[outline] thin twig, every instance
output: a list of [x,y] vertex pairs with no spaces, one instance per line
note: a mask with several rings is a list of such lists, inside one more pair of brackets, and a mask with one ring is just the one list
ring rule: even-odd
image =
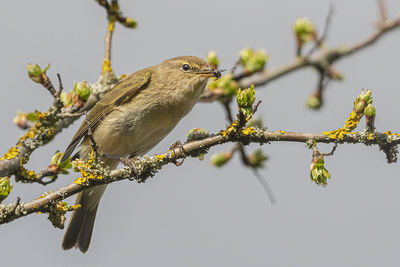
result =
[[111,62],[111,50],[112,38],[114,30],[114,24],[113,22],[109,22],[107,29],[106,35],[105,38],[105,46],[104,59],[109,60],[107,61]]
[[258,169],[254,168],[252,168],[254,174],[259,182],[262,186],[272,205],[273,204],[276,202],[276,198],[272,190],[272,189],[267,181],[265,177],[262,176]]
[[312,55],[317,49],[321,47],[321,46],[325,41],[328,35],[329,30],[330,28],[333,15],[334,11],[334,4],[330,2],[329,9],[325,22],[324,29],[322,35],[316,40],[315,44],[310,50],[307,54],[306,57],[308,57]]
[[74,113],[64,112],[59,116],[62,118],[72,118],[79,117],[85,114],[85,112],[80,112]]
[[381,18],[381,22],[383,22],[387,21],[388,17],[387,15],[387,11],[386,7],[385,2],[384,0],[377,0],[379,9],[380,17]]
[[331,151],[332,152],[326,153],[321,153],[322,156],[332,156],[334,153],[338,145],[339,144],[335,143]]

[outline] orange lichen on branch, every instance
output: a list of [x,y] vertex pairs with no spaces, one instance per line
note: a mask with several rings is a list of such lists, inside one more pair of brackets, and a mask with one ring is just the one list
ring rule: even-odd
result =
[[228,126],[226,130],[221,130],[218,134],[223,136],[224,137],[229,136],[233,133],[236,133],[238,126],[239,126],[237,121],[232,122],[229,126]]
[[359,115],[353,110],[350,115],[350,116],[346,121],[343,127],[344,128],[339,128],[339,129],[326,132],[322,132],[323,134],[328,136],[331,139],[343,140],[344,136],[351,133],[357,126],[360,121],[361,117],[360,115]]
[[76,167],[81,174],[81,177],[77,178],[73,183],[81,185],[85,184],[88,180],[99,180],[103,179],[103,174],[102,176],[101,170],[98,169],[96,155],[93,149],[88,160],[87,161],[79,160],[75,161]]
[[20,154],[20,150],[16,147],[11,147],[0,159],[1,160],[8,160],[12,159],[16,157]]
[[255,129],[253,127],[249,127],[247,128],[246,128],[241,131],[243,133],[241,134],[247,135],[251,135],[249,134],[255,133]]
[[389,136],[399,136],[400,138],[400,134],[396,133],[393,133],[389,130],[383,133]]
[[160,161],[162,161],[165,157],[165,155],[156,155],[156,158]]
[[113,21],[110,21],[108,24],[107,29],[108,31],[113,32],[115,28],[115,23],[117,22]]
[[104,59],[102,65],[102,71],[103,73],[108,72],[112,72],[111,63],[109,59],[105,58]]

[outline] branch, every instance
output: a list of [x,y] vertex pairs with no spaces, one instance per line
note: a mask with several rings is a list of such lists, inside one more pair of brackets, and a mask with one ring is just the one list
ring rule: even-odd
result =
[[[137,173],[133,179],[140,183],[145,182],[149,177],[153,177],[164,165],[175,162],[175,161],[188,155],[193,156],[207,152],[210,147],[230,142],[240,142],[244,144],[255,143],[264,144],[274,142],[299,142],[306,143],[312,140],[316,143],[341,143],[375,145],[382,147],[393,147],[400,144],[400,134],[393,134],[389,132],[383,133],[374,133],[366,139],[364,132],[357,132],[352,134],[344,135],[343,139],[339,140],[331,138],[321,133],[286,132],[282,131],[271,132],[257,128],[250,127],[242,130],[238,134],[225,136],[219,135],[215,135],[202,140],[185,143],[182,148],[174,148],[161,155],[149,156],[144,156],[134,161]],[[39,211],[46,210],[46,206],[51,205],[77,193],[92,187],[102,184],[107,184],[130,178],[132,175],[129,168],[122,168],[111,171],[104,171],[99,176],[99,170],[93,170],[98,175],[94,178],[89,179],[90,173],[85,177],[77,179],[74,183],[43,196],[28,203],[0,205],[0,225]]]
[[342,46],[327,50],[318,55],[314,58],[303,57],[294,59],[291,63],[275,69],[266,70],[252,77],[243,80],[239,83],[241,88],[246,88],[253,84],[256,86],[265,85],[272,81],[296,70],[308,67],[312,67],[318,70],[324,69],[327,64],[329,65],[343,58],[370,46],[390,31],[400,27],[400,16],[392,20],[387,20],[380,23],[376,32],[362,41],[358,43],[345,47]]

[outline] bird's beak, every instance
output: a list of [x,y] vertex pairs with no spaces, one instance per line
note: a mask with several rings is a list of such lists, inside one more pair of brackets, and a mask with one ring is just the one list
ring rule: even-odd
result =
[[202,69],[197,73],[199,74],[203,76],[204,77],[208,77],[206,78],[213,77],[217,78],[217,79],[221,77],[221,75],[220,71],[210,68],[211,69]]

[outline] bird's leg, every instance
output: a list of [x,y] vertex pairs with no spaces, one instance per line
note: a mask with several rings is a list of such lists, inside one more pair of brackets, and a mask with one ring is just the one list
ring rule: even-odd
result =
[[97,153],[97,149],[98,147],[93,137],[93,135],[90,123],[87,116],[87,112],[85,112],[85,121],[88,126],[88,130],[87,135],[90,141],[92,149],[93,150],[96,155]]
[[181,166],[183,163],[186,157],[186,153],[182,144],[180,141],[181,140],[178,140],[168,149],[171,150],[174,156],[175,157],[176,157],[175,153],[175,149],[177,149],[178,148],[183,156],[182,160],[180,162],[175,159],[173,163],[177,166]]
[[137,157],[128,158],[122,157],[117,156],[106,153],[103,153],[102,156],[109,159],[115,160],[122,163],[122,164],[130,169],[131,177],[129,178],[128,179],[132,181],[133,180],[138,177],[138,171],[136,167],[134,162]]

